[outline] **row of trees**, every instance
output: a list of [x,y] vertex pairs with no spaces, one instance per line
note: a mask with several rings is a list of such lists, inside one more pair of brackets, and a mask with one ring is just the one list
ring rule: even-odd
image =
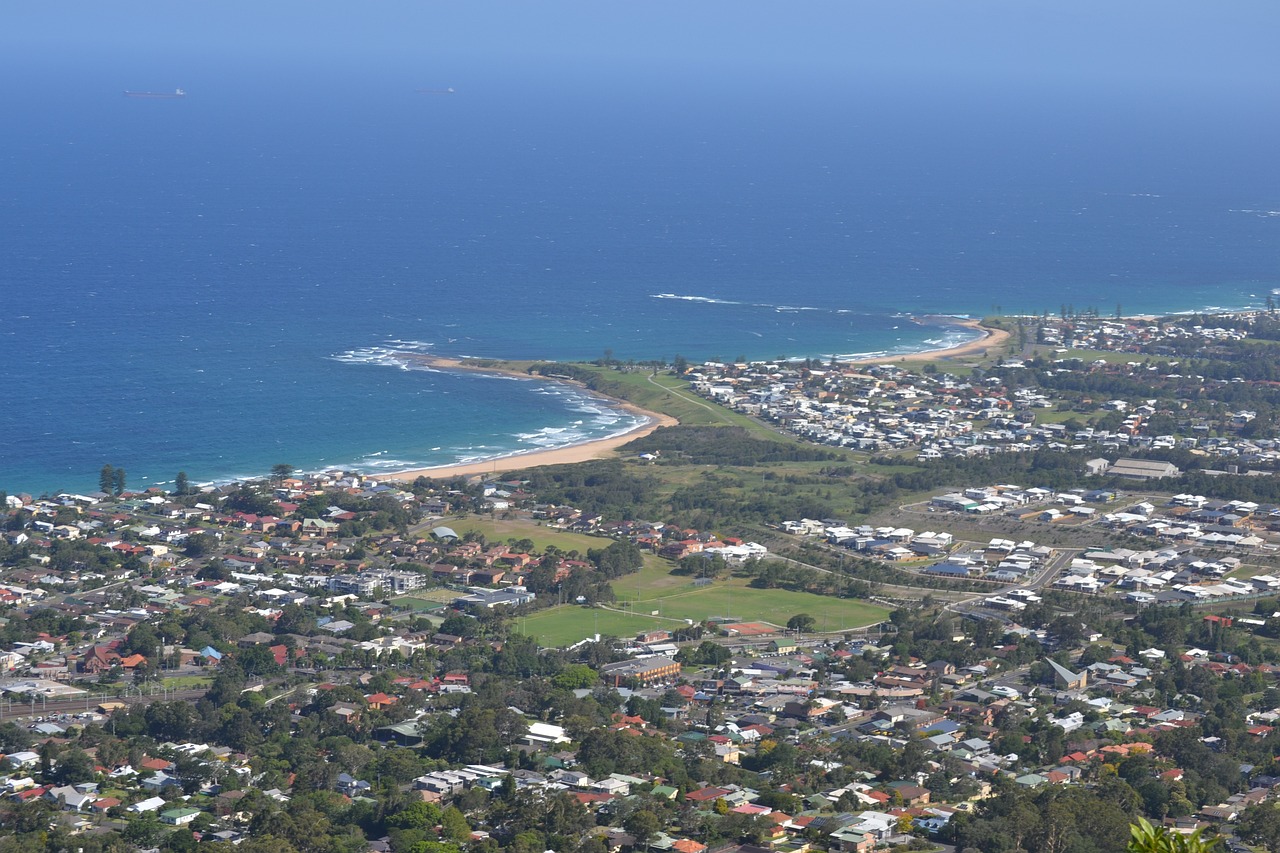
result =
[[126,489],[126,472],[124,468],[107,464],[102,467],[99,473],[99,490],[108,495],[121,496]]
[[[120,497],[126,489],[126,470],[122,467],[106,464],[100,469],[98,482],[99,490],[105,494]],[[190,495],[194,490],[186,471],[179,471],[175,477],[173,495],[178,496]],[[292,465],[281,463],[272,467],[270,478],[271,482],[277,485],[290,476],[295,470]]]

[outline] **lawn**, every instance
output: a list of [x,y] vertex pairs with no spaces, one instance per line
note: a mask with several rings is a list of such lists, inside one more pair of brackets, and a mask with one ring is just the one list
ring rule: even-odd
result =
[[691,582],[683,589],[652,597],[635,598],[626,594],[627,578],[614,583],[619,598],[636,613],[647,614],[657,611],[664,618],[689,619],[696,622],[715,617],[724,617],[742,621],[765,621],[782,627],[792,615],[807,613],[816,619],[818,631],[835,631],[865,626],[882,620],[888,616],[888,609],[860,601],[777,589],[767,590],[748,587],[741,579],[723,580],[701,587],[694,587]]
[[612,543],[610,539],[562,531],[547,527],[526,519],[500,519],[477,516],[470,516],[466,518],[441,520],[437,526],[448,526],[461,536],[470,533],[477,533],[484,536],[488,543],[505,543],[510,539],[518,540],[527,539],[533,541],[535,551],[542,552],[552,545],[564,552],[576,550],[584,554],[589,549],[602,549]]
[[166,689],[180,690],[186,690],[210,686],[213,681],[213,676],[197,675],[183,676],[167,677],[161,680]]
[[745,578],[720,579],[707,586],[695,586],[690,576],[670,574],[670,563],[663,561],[613,581],[613,587],[619,600],[615,607],[628,612],[566,605],[545,610],[520,620],[520,628],[546,646],[567,645],[597,633],[628,637],[642,630],[678,626],[689,620],[700,622],[713,617],[729,617],[744,621],[763,621],[782,626],[793,615],[807,613],[816,619],[818,631],[832,631],[860,627],[882,621],[890,613],[886,608],[860,601],[784,590],[766,590],[749,587]]
[[1073,419],[1083,421],[1097,414],[1101,410],[1091,410],[1087,412],[1077,412],[1072,410],[1060,411],[1053,409],[1035,409],[1035,419],[1037,424],[1063,423]]
[[612,392],[644,408],[669,414],[685,425],[733,425],[755,430],[767,429],[750,419],[718,405],[702,399],[688,390],[688,384],[682,379],[666,373],[652,375],[647,371],[624,372],[598,369],[607,384],[615,387],[601,389],[606,393]]
[[1230,573],[1226,578],[1245,580],[1249,579],[1258,575],[1267,574],[1271,574],[1275,571],[1274,567],[1255,564],[1242,564],[1240,568],[1235,571]]
[[685,425],[738,426],[759,437],[791,444],[803,443],[797,437],[772,428],[749,417],[699,397],[690,390],[688,382],[669,373],[652,374],[641,370],[627,372],[608,370],[587,365],[577,365],[600,373],[605,384],[600,390],[604,393],[619,397],[643,408],[671,415]]
[[398,597],[392,600],[393,605],[410,609],[418,613],[442,609],[448,602],[459,596],[456,591],[440,590],[447,595],[447,599],[435,600],[427,597],[431,591],[424,591],[422,595]]
[[1032,351],[1034,355],[1040,355],[1052,361],[1059,359],[1079,359],[1085,362],[1102,361],[1117,364],[1126,364],[1130,362],[1141,363],[1151,362],[1157,360],[1151,356],[1141,354],[1087,349],[1070,349],[1064,353],[1057,352],[1057,348],[1044,345],[1036,345]]
[[682,621],[660,620],[601,609],[570,605],[562,605],[517,619],[520,632],[532,637],[543,647],[563,647],[590,637],[596,633],[620,637],[630,637],[642,631],[660,627],[672,627],[683,625]]
[[[444,526],[448,526],[460,535],[475,531],[484,536],[488,543],[505,543],[509,539],[528,539],[533,542],[535,552],[544,553],[549,545],[553,545],[565,553],[576,551],[585,558],[587,550],[606,548],[613,543],[612,539],[557,530],[526,519],[495,519],[477,516],[439,522]],[[646,553],[644,557],[646,565],[665,571],[669,565],[655,555]]]

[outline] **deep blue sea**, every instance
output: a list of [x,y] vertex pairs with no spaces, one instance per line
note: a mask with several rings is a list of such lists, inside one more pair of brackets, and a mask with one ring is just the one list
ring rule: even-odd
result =
[[[916,350],[955,340],[955,327],[915,325],[910,316],[1095,308],[1136,313],[1259,305],[1280,282],[1279,113],[1245,91],[1080,93],[1004,80],[864,77],[749,65],[583,71],[551,62],[520,68],[488,62],[232,63],[168,56],[87,69],[76,61],[0,77],[6,121],[0,144],[0,490],[92,490],[104,462],[127,469],[130,487],[169,483],[180,469],[198,482],[261,474],[275,464],[391,469],[481,458],[612,434],[635,422],[577,391],[544,383],[403,369],[382,356],[404,346],[448,356],[653,359],[799,356]],[[129,99],[121,91],[180,87],[185,99]]]

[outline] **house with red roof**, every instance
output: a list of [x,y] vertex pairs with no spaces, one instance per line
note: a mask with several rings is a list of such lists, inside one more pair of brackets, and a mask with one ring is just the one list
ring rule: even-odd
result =
[[120,661],[120,655],[116,653],[115,648],[118,643],[112,643],[103,645],[95,645],[87,651],[80,665],[81,671],[87,673],[100,673],[108,670]]
[[89,811],[100,814],[104,814],[111,808],[121,805],[122,800],[112,797],[103,797],[96,800],[89,805]]
[[614,799],[614,795],[606,793],[574,791],[569,794],[585,807],[592,808],[598,808],[602,805]]
[[380,710],[396,703],[399,698],[380,692],[365,697],[368,704],[371,709]]
[[732,793],[727,789],[715,787],[705,787],[688,793],[684,796],[686,801],[696,804],[709,804]]
[[679,853],[702,853],[707,850],[707,846],[691,839],[685,838],[677,840],[672,844],[670,849]]
[[26,802],[36,800],[40,798],[50,790],[52,786],[48,785],[44,785],[15,792],[10,798],[19,802]]

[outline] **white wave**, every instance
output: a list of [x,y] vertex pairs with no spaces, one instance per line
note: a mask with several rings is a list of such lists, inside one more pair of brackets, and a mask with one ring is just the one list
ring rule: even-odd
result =
[[660,294],[652,294],[651,297],[657,299],[666,299],[713,304],[739,305],[744,303],[734,301],[695,295],[683,295],[671,293],[662,293]]
[[670,293],[651,294],[651,298],[675,300],[708,304],[747,306],[772,311],[777,313],[812,312],[820,312],[840,314],[854,314],[861,313],[853,309],[757,302],[745,302],[695,295],[686,295]]
[[407,364],[397,353],[396,349],[380,346],[371,346],[352,349],[329,356],[330,359],[338,362],[354,364],[370,364],[406,368]]
[[401,470],[411,470],[418,468],[425,467],[425,463],[418,461],[395,459],[388,458],[384,459],[369,459],[361,460],[356,467],[370,468],[380,470],[400,471]]

